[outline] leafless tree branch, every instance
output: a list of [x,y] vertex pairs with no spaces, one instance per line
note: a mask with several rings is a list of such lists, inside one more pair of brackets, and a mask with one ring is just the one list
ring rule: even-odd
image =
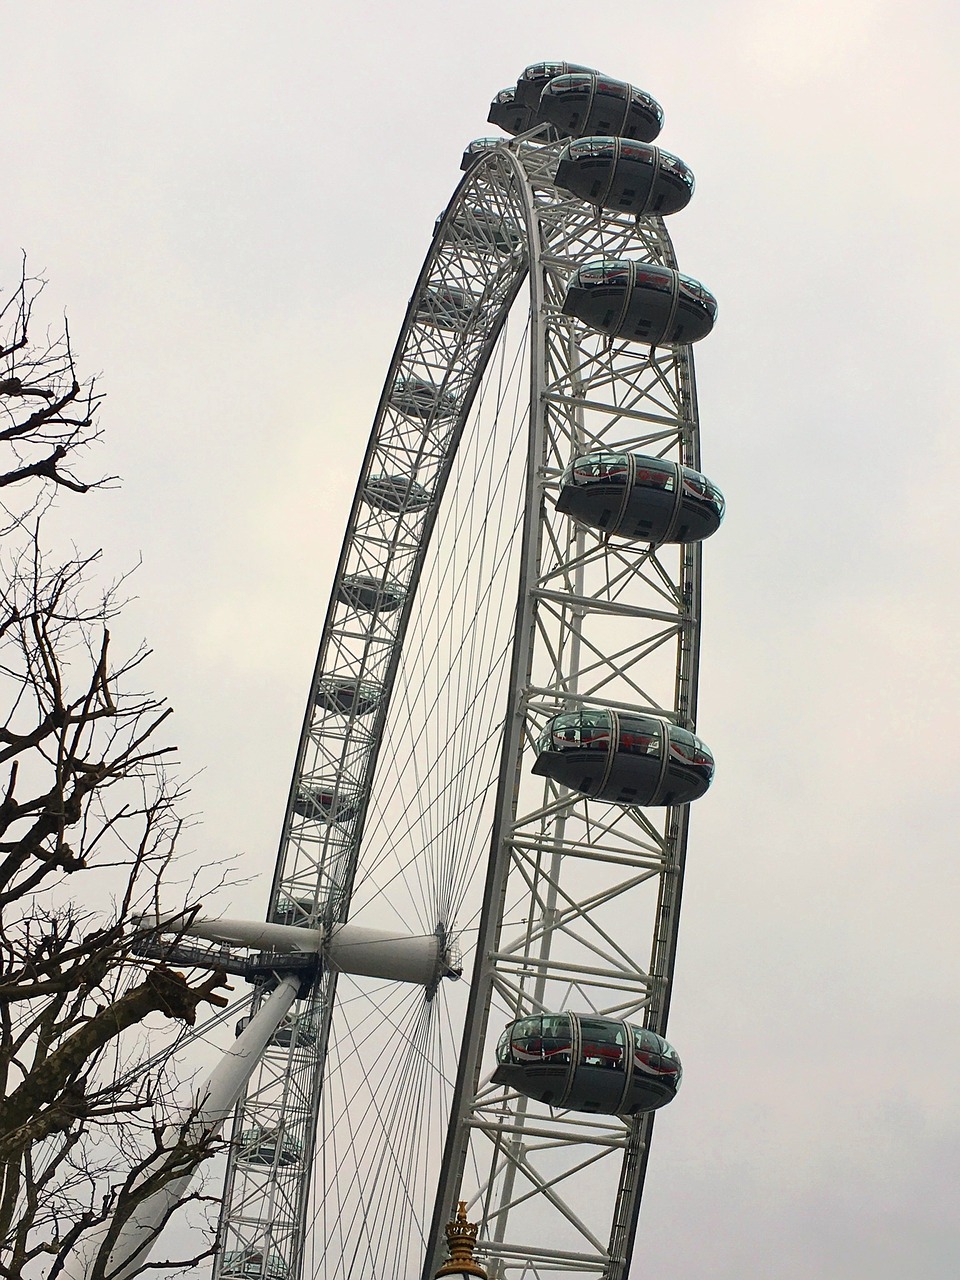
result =
[[[136,917],[160,904],[160,886],[182,829],[183,789],[166,769],[175,749],[163,741],[173,709],[142,685],[145,646],[121,655],[111,632],[125,601],[125,577],[105,584],[99,554],[54,558],[44,549],[43,514],[55,495],[71,502],[108,482],[81,474],[77,468],[101,433],[96,420],[103,397],[94,380],[78,377],[68,325],[38,337],[35,310],[44,282],[29,275],[24,262],[19,283],[0,310],[0,481],[7,517],[0,540],[0,1280],[57,1280],[68,1256],[88,1233],[110,1223],[95,1271],[106,1279],[110,1244],[139,1203],[166,1180],[207,1159],[217,1144],[183,1122],[165,1077],[141,1069],[152,1054],[144,1025],[151,1018],[192,1026],[201,1006],[224,1006],[224,975],[193,970],[185,974],[132,950],[144,933]],[[110,903],[87,901],[88,873],[109,869]]]

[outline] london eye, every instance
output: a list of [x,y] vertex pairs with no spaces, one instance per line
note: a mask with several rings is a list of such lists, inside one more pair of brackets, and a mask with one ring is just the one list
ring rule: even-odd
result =
[[[468,146],[461,180],[440,216],[395,345],[349,513],[299,743],[263,933],[230,940],[294,953],[303,948],[316,962],[286,971],[262,958],[254,978],[259,1000],[287,973],[288,995],[235,1111],[214,1273],[217,1280],[433,1276],[445,1228],[461,1200],[480,1227],[477,1251],[491,1278],[575,1274],[621,1280],[628,1272],[657,1109],[671,1101],[681,1085],[679,1052],[667,1037],[691,803],[707,791],[715,764],[697,731],[702,541],[720,527],[725,502],[702,469],[692,343],[707,336],[717,303],[702,283],[680,271],[664,221],[692,198],[694,176],[683,161],[657,146],[663,112],[646,92],[578,64],[534,64],[492,102],[489,119],[505,134]],[[375,258],[356,263],[375,279]]]

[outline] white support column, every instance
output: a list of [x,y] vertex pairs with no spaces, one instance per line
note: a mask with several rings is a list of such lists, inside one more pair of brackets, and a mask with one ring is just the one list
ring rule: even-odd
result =
[[[161,1138],[161,1148],[139,1177],[140,1185],[157,1172],[183,1142],[194,1146],[216,1136],[231,1113],[265,1048],[297,997],[299,978],[288,975],[268,997],[215,1069],[195,1093],[192,1105],[183,1111],[183,1124],[168,1126]],[[144,1263],[146,1251],[152,1246],[175,1207],[183,1197],[199,1165],[200,1160],[139,1203],[119,1231],[103,1272],[104,1280],[130,1280]],[[88,1280],[94,1273],[101,1249],[109,1234],[113,1219],[108,1219],[101,1227],[87,1234],[64,1268],[64,1280]]]

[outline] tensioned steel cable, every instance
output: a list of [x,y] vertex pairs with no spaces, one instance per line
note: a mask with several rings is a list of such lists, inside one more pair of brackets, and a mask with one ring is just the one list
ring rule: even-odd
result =
[[[468,628],[451,626],[460,599],[471,599],[476,588],[455,593],[444,616],[437,622],[435,601],[426,617],[414,615],[408,631],[408,651],[418,656],[419,681],[412,691],[405,669],[399,673],[397,693],[402,702],[402,713],[388,721],[386,758],[395,762],[395,788],[383,792],[381,778],[374,792],[369,827],[370,843],[365,850],[364,872],[373,871],[382,857],[388,857],[400,824],[406,821],[407,835],[413,825],[409,809],[383,833],[378,822],[390,803],[409,763],[413,763],[418,775],[415,799],[421,804],[424,790],[432,792],[425,809],[436,810],[438,797],[446,796],[446,812],[439,815],[449,836],[445,842],[438,840],[442,832],[430,831],[427,837],[435,855],[426,860],[429,875],[445,883],[451,870],[449,858],[456,855],[455,794],[472,791],[472,780],[465,768],[469,756],[480,768],[484,752],[469,747],[475,742],[478,715],[489,714],[490,698],[483,697],[491,672],[503,668],[507,645],[482,672],[475,661],[477,640],[492,614],[501,614],[512,605],[503,598],[509,582],[497,569],[508,553],[521,516],[518,496],[511,535],[492,570],[485,569],[483,559],[489,527],[502,528],[507,490],[502,481],[515,448],[519,429],[515,426],[506,456],[500,463],[489,443],[492,433],[475,433],[477,451],[491,459],[484,490],[482,469],[478,477],[469,450],[462,469],[474,508],[483,511],[483,537],[478,544],[470,537],[471,554],[464,568],[460,585],[466,582],[471,563],[477,561],[486,584],[479,593],[484,610]],[[415,714],[413,699],[421,695],[435,673],[433,665],[421,659],[426,647],[421,637],[435,625],[452,639],[444,669],[451,674],[421,714]],[[442,711],[442,702],[459,707],[459,718],[452,723],[447,716],[446,738],[439,738],[429,753],[432,760],[425,773],[417,765],[420,750],[431,727],[433,713]],[[450,556],[425,569],[420,595],[429,601],[434,580],[449,573]],[[495,428],[501,421],[521,418],[515,407],[521,390],[514,391],[514,404],[504,405],[502,392],[497,396]],[[419,721],[421,725],[402,757],[397,753],[393,738]],[[468,699],[461,685],[471,679],[477,692]],[[451,694],[449,678],[455,674],[460,687]],[[443,547],[445,530],[439,530],[435,546]],[[452,503],[449,511],[462,517],[463,509]],[[379,844],[382,852],[371,857],[368,851]],[[450,784],[457,775],[464,779],[458,788]],[[503,589],[495,596],[493,586],[500,579]],[[438,843],[447,843],[448,852],[437,852]],[[518,361],[515,357],[509,380],[513,381]],[[437,769],[447,772],[436,785]],[[495,724],[489,735],[493,738],[500,727]],[[428,901],[435,902],[438,895],[433,891]],[[499,505],[493,498],[499,489]]]

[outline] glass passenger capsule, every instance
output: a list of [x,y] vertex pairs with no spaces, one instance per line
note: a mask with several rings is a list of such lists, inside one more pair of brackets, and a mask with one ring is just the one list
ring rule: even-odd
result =
[[461,332],[473,319],[477,313],[481,300],[478,296],[465,290],[450,286],[445,286],[428,290],[422,295],[418,303],[416,314],[417,321],[422,324],[427,324],[439,329],[454,332]]
[[537,744],[538,755],[532,770],[588,797],[628,806],[660,806],[686,804],[702,796],[710,785],[715,767],[713,754],[694,733],[653,715],[639,712],[622,712],[606,709],[586,709],[557,715],[547,722]]
[[279,899],[271,915],[272,922],[301,927],[311,927],[311,918],[315,915],[316,908],[313,899],[303,898],[294,899],[285,897]]
[[606,533],[656,544],[701,541],[715,532],[723,519],[725,504],[721,491],[701,473],[674,461],[628,453],[597,452],[576,458],[563,473],[561,489],[556,502],[557,510],[590,527]]
[[468,144],[462,155],[460,167],[461,171],[466,172],[486,155],[504,145],[504,139],[497,137],[481,137],[475,139]]
[[516,223],[495,211],[467,206],[459,206],[451,219],[450,228],[461,242],[485,252],[493,252],[505,256],[511,256],[519,250],[523,241],[522,231]]
[[508,1024],[497,1046],[497,1067],[492,1079],[551,1107],[601,1114],[632,1115],[652,1111],[670,1102],[675,1097],[683,1075],[679,1056],[670,1044],[657,1033],[625,1022],[586,1014],[564,1013],[529,1016]]
[[695,185],[692,171],[678,158],[652,144],[616,137],[594,137],[581,138],[570,142],[561,154],[555,179],[557,185],[599,208],[641,215],[651,213],[665,216],[682,210],[691,200]]
[[376,613],[387,613],[396,610],[403,604],[405,593],[398,584],[378,579],[370,575],[346,575],[341,581],[338,591],[338,600],[361,612]]
[[318,683],[315,695],[316,705],[322,709],[336,714],[364,716],[372,713],[380,704],[382,693],[380,686],[368,681],[358,681],[351,677],[323,676]]
[[316,1046],[319,1035],[319,1029],[316,1020],[309,1014],[289,1015],[280,1022],[270,1042],[286,1049],[292,1045],[296,1048],[309,1049]]
[[441,420],[455,416],[458,410],[458,400],[450,393],[442,390],[428,380],[417,375],[398,376],[388,396],[390,405],[408,417],[426,420],[431,418]]
[[293,810],[300,816],[308,820],[328,824],[336,823],[341,825],[350,822],[359,811],[360,806],[357,798],[351,794],[338,791],[333,781],[312,786],[301,785],[294,799]]
[[261,1250],[252,1246],[243,1249],[225,1252],[221,1263],[220,1275],[226,1280],[287,1280],[289,1273],[285,1260],[278,1253],[265,1253]]
[[368,478],[363,487],[363,499],[373,507],[393,513],[404,511],[419,511],[429,505],[431,494],[410,477],[375,475]]
[[550,80],[543,89],[539,101],[538,114],[542,120],[553,124],[562,136],[579,137],[589,135],[619,136],[650,143],[659,135],[663,121],[662,108],[649,94],[627,83],[596,74],[575,73],[562,75]]
[[699,282],[666,266],[621,259],[606,258],[591,261],[580,267],[569,279],[562,309],[565,314],[574,316],[590,327],[612,337],[662,346],[683,345],[699,341],[712,330],[717,312],[716,299]]
[[530,65],[520,74],[515,89],[506,92],[514,92],[516,101],[525,105],[534,111],[538,108],[543,90],[549,81],[557,77],[573,73],[597,74],[594,69],[575,63],[552,61],[546,61]]
[[498,92],[492,100],[487,118],[488,122],[501,128],[506,132],[515,136],[532,128],[537,122],[535,110],[529,105],[520,101],[515,88],[511,86]]
[[[319,1033],[316,1021],[308,1013],[298,1015],[289,1015],[283,1019],[271,1037],[269,1043],[282,1048],[289,1048],[293,1044],[295,1048],[307,1050],[316,1046]],[[240,1019],[236,1026],[236,1036],[241,1035],[252,1020],[249,1016]]]
[[302,1156],[301,1145],[290,1138],[265,1130],[251,1129],[241,1133],[238,1158],[247,1164],[284,1167],[299,1162]]

